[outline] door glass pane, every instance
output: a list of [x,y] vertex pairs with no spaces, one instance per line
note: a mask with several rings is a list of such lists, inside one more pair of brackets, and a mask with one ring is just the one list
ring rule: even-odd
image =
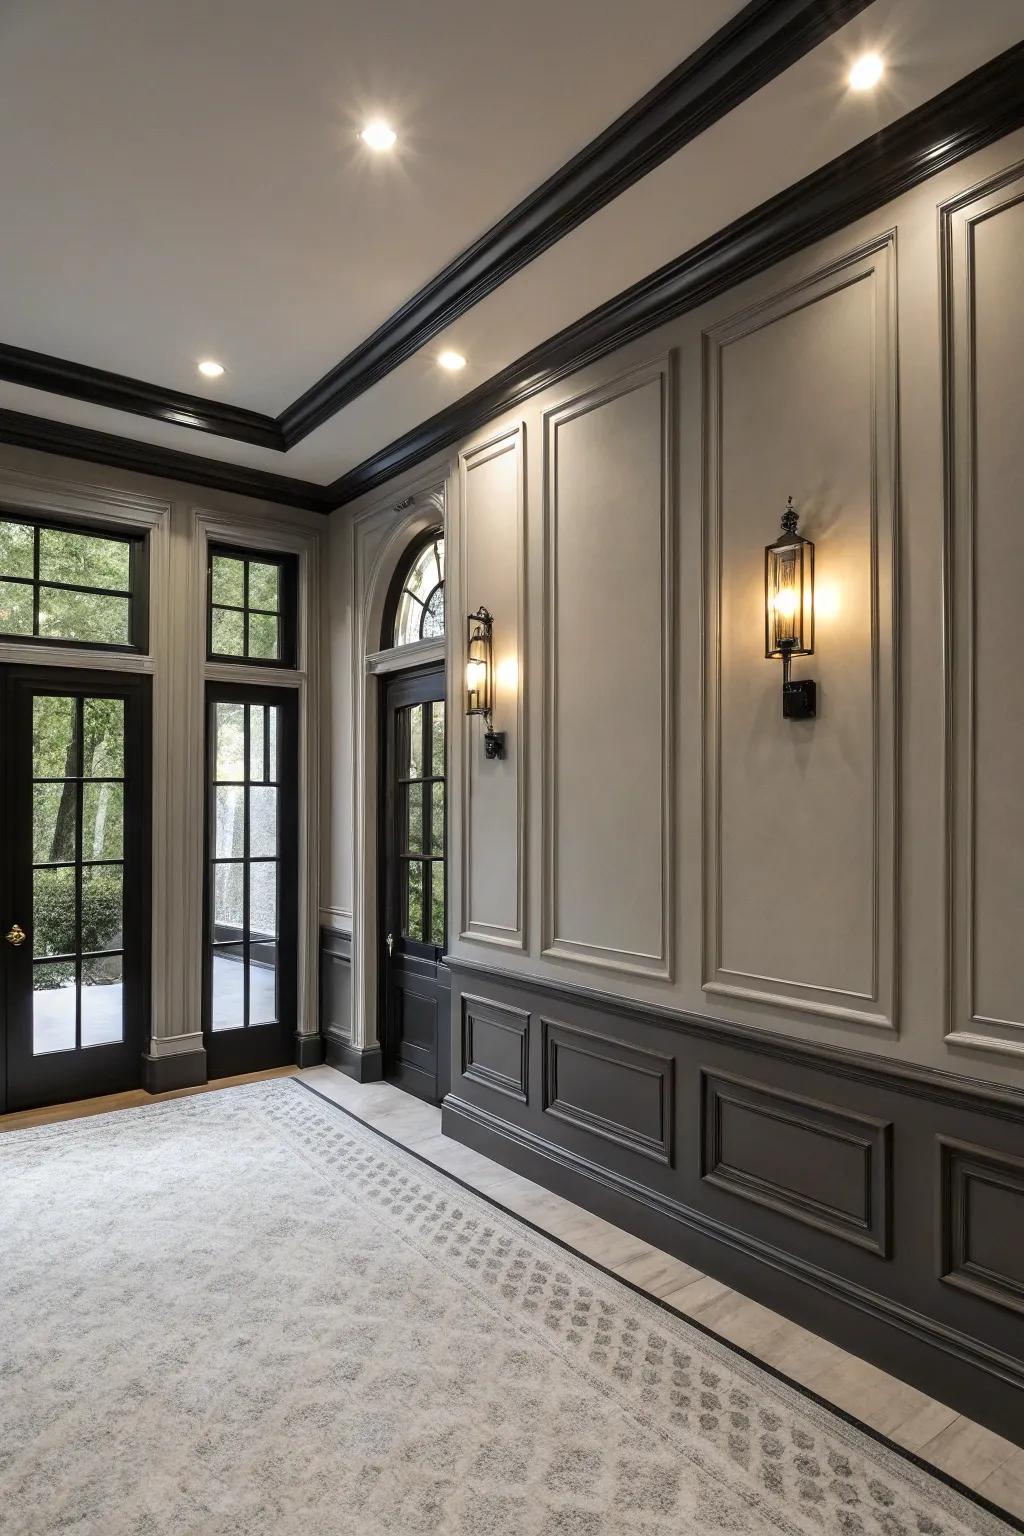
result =
[[101,781],[83,784],[83,820],[82,857],[84,861],[119,859],[123,857],[123,784],[118,782]]
[[120,1041],[123,1037],[123,959],[121,955],[111,955],[100,958],[83,960],[81,995],[81,1042],[84,1047]]
[[431,899],[431,929],[430,940],[435,946],[443,947],[445,942],[445,864],[441,861],[435,861],[430,865],[432,886]]
[[36,964],[33,969],[33,1055],[39,1055],[74,1049],[76,1044],[76,1011],[77,989],[75,983],[75,964],[65,963]]
[[214,875],[213,930],[211,937],[215,941],[233,938],[241,934],[244,928],[243,894],[244,886],[244,863],[216,864]]
[[436,782],[430,786],[431,802],[431,822],[430,831],[431,841],[430,852],[436,855],[443,855],[445,851],[445,818],[444,814],[445,796],[445,788],[444,783]]
[[33,857],[36,864],[47,863],[72,862],[75,857],[77,822],[77,785],[73,780],[63,783],[35,783],[33,790]]
[[406,890],[404,935],[414,939],[423,940],[423,864],[411,861],[406,864]]
[[262,781],[265,777],[264,768],[266,709],[262,706],[248,706],[250,738],[249,747],[249,775],[251,780]]
[[407,786],[406,792],[406,852],[417,853],[423,851],[423,786],[418,783]]
[[277,862],[273,861],[265,863],[254,863],[250,865],[249,902],[249,934],[254,939],[274,939],[277,935]]
[[33,590],[30,585],[0,580],[0,632],[10,635],[31,635],[33,631]]
[[269,782],[276,782],[278,777],[277,756],[277,736],[278,710],[277,706],[268,706],[268,717],[269,760],[267,766],[267,778]]
[[38,695],[33,699],[33,771],[36,778],[62,778],[74,775],[77,771],[77,727],[78,717],[77,702],[73,697]]
[[123,943],[123,874],[121,864],[87,866],[82,871],[81,943],[83,951],[119,950]]
[[244,1012],[244,947],[240,944],[214,949],[212,961],[212,987],[211,1028],[215,1031],[242,1027],[245,1023]]
[[408,761],[405,777],[420,777],[423,772],[423,706],[418,704],[410,707],[406,712],[408,723]]
[[268,943],[252,944],[249,969],[250,1011],[249,1023],[253,1025],[274,1022],[277,1018],[277,1004],[276,991],[277,945]]
[[124,700],[116,698],[88,698],[84,701],[83,754],[83,775],[87,778],[121,778],[124,774]]
[[244,740],[245,706],[239,703],[218,703],[215,707],[215,773],[218,781],[242,782],[245,776],[245,755]]
[[34,553],[34,528],[30,525],[0,518],[0,575],[15,576],[29,578],[33,577]]
[[34,912],[33,953],[36,957],[74,954],[76,950],[76,879],[74,867],[36,869],[33,874]]
[[445,705],[443,701],[436,701],[432,707],[432,760],[431,771],[434,776],[443,777],[445,773]]
[[257,786],[249,789],[250,809],[250,854],[252,858],[273,857],[277,856],[277,788]]
[[244,788],[240,785],[217,786],[215,793],[215,818],[214,853],[216,858],[241,858],[244,852]]

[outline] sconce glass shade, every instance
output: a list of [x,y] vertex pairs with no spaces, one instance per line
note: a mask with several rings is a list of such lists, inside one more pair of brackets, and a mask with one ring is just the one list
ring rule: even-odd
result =
[[782,535],[765,549],[765,656],[771,658],[811,655],[814,649],[814,544],[797,533],[798,515],[790,500],[782,516]]
[[493,703],[492,626],[492,618],[486,609],[482,608],[468,617],[467,628],[466,688],[467,692],[466,715],[490,716]]

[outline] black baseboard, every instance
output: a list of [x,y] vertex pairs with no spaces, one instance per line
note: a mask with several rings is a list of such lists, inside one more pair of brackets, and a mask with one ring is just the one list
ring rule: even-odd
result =
[[142,1058],[142,1086],[149,1094],[157,1094],[205,1084],[208,1080],[206,1050],[201,1047],[194,1050],[158,1057],[144,1054]]
[[1013,1089],[749,1030],[707,1017],[669,1012],[449,959],[453,978],[453,1088],[442,1107],[442,1132],[644,1239],[1015,1441],[1021,1438],[1024,1356],[1020,1325],[1024,1290],[1024,1099]]
[[301,1068],[311,1067],[322,1064],[325,1059],[325,1049],[323,1037],[319,1034],[305,1034],[297,1032],[295,1038],[295,1057],[296,1065]]
[[344,1073],[360,1083],[370,1083],[382,1080],[383,1074],[381,1048],[379,1044],[368,1047],[358,1047],[348,1040],[342,1039],[328,1031],[324,1037],[324,1057],[326,1064]]

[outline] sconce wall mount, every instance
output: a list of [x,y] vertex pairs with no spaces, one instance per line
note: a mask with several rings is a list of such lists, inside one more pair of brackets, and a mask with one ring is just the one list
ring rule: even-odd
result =
[[797,532],[799,516],[790,496],[781,521],[782,535],[765,549],[765,654],[767,658],[781,658],[783,665],[783,717],[790,720],[810,719],[816,717],[816,683],[809,679],[792,680],[791,664],[794,657],[812,655],[814,651],[814,544]]
[[504,757],[505,733],[493,731],[492,721],[494,686],[493,647],[493,618],[487,609],[482,606],[467,618],[466,683],[466,716],[480,715],[485,721],[484,744],[485,757],[490,760]]

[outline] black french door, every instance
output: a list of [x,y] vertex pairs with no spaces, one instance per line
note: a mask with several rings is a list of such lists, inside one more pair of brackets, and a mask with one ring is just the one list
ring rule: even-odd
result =
[[0,667],[3,794],[0,798],[0,990],[1,1108],[10,1111],[112,1093],[138,1086],[149,1031],[150,877],[149,766],[149,678],[100,671]]
[[206,852],[203,1028],[209,1078],[263,1070],[295,1061],[297,1022],[297,945],[298,821],[297,788],[298,701],[295,689],[210,683],[207,687],[205,848]]
[[446,714],[443,668],[426,672],[394,678],[385,683],[382,702],[382,817],[381,838],[383,863],[380,970],[381,1030],[384,1073],[406,1091],[439,1103],[450,1086],[450,979],[442,962],[447,936]]

